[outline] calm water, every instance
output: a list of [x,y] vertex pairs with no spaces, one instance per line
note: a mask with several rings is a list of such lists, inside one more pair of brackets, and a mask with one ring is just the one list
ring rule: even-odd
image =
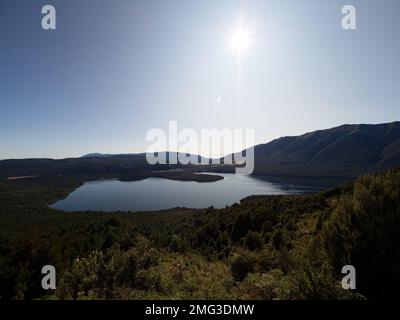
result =
[[66,198],[57,202],[49,207],[68,211],[147,211],[167,209],[178,207],[201,208],[212,206],[220,208],[233,204],[250,195],[271,195],[308,193],[317,191],[321,188],[282,183],[270,182],[264,178],[231,174],[218,174],[226,179],[217,182],[203,183],[178,181],[156,178],[149,178],[141,181],[123,182],[116,180],[107,180],[88,182],[73,192]]

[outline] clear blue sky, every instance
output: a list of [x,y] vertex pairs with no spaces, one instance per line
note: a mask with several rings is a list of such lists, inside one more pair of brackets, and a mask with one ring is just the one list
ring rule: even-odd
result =
[[[262,0],[256,1],[220,0],[70,0],[66,1],[0,0],[0,158],[48,157],[59,158],[82,155],[91,152],[122,153],[141,152],[147,150],[146,133],[151,128],[166,128],[169,120],[177,120],[181,128],[247,128],[256,130],[256,143],[264,143],[281,136],[294,135],[347,123],[379,123],[400,120],[400,0],[346,0]],[[228,32],[238,24],[239,16],[254,32],[251,46],[244,58],[240,85],[238,79],[236,54],[227,49]],[[44,4],[53,4],[57,10],[57,30],[49,32],[41,30],[41,9]],[[351,4],[357,8],[357,30],[349,32],[341,28],[341,6]],[[216,109],[215,102],[219,96],[221,101]]]

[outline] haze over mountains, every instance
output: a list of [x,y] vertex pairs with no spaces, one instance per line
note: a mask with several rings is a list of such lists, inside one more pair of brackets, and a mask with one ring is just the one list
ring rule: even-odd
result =
[[[400,166],[400,121],[386,124],[368,125],[363,124],[355,125],[345,125],[329,129],[316,131],[299,136],[289,137],[283,137],[255,147],[255,170],[253,174],[283,176],[312,177],[343,177],[350,178],[369,172],[377,172]],[[86,175],[129,175],[159,170],[174,169],[176,165],[163,165],[152,166],[147,163],[145,153],[136,154],[113,155],[96,153],[86,155],[80,158],[74,158],[58,160],[46,159],[36,159],[6,160],[0,161],[0,177],[46,175],[71,175],[75,174]],[[191,166],[190,170],[200,170],[205,169]],[[225,167],[219,167],[217,171],[223,171]],[[213,171],[211,167],[206,171]]]

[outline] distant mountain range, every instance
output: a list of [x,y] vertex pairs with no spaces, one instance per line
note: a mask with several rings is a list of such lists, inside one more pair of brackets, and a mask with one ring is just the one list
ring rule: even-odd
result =
[[127,156],[138,156],[145,155],[144,153],[138,154],[129,153],[127,154],[112,154],[94,153],[90,153],[82,156],[81,158],[106,158],[122,156],[126,157]]
[[[254,174],[265,175],[307,177],[334,177],[351,178],[369,172],[373,173],[400,166],[400,121],[386,124],[368,125],[364,124],[354,125],[345,125],[330,129],[316,131],[299,136],[279,138],[268,143],[255,146],[255,169]],[[0,177],[4,177],[44,175],[117,175],[121,176],[160,170],[174,169],[183,166],[169,165],[162,165],[152,166],[147,163],[145,153],[139,154],[123,154],[117,155],[96,153],[92,153],[79,158],[72,158],[59,160],[43,159],[0,160]],[[231,171],[233,167],[205,168],[197,168],[192,166],[191,170],[216,171]],[[200,158],[196,154],[191,158]]]
[[[145,157],[147,153],[140,153],[136,154],[132,153],[122,154],[110,154],[94,153],[90,153],[82,156],[81,158],[109,158],[114,157],[112,158],[121,157]],[[165,156],[167,160],[167,162],[170,157],[174,157],[176,159],[181,155],[186,157],[190,157],[190,158],[192,162],[197,161],[200,163],[202,161],[208,161],[208,159],[200,156],[198,155],[187,154],[174,152],[161,152],[156,155],[159,157]]]
[[[44,158],[30,159],[13,159],[0,161],[0,178],[5,178],[23,176],[62,176],[83,175],[97,177],[109,177],[130,178],[148,176],[149,173],[179,169],[182,170],[186,166],[171,164],[163,164],[151,165],[147,162],[146,153],[136,154],[119,154],[115,155],[111,154],[91,153],[78,158],[69,158],[57,160]],[[170,155],[175,157],[177,152],[163,152],[168,160]],[[191,155],[192,160],[196,159],[202,160],[199,156]]]

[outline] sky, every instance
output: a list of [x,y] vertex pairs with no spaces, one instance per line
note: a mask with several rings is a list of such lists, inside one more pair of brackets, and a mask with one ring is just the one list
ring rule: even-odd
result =
[[[255,143],[265,143],[281,136],[289,136],[350,123],[382,123],[400,120],[400,1],[396,0],[248,0],[67,0],[0,0],[0,159],[40,157],[60,158],[80,156],[91,152],[114,153],[145,152],[149,145],[145,135],[153,128],[167,130],[169,121],[177,121],[179,129],[227,128],[255,130]],[[250,45],[242,57],[239,71],[238,54],[228,43],[240,22],[245,26]],[[353,5],[357,11],[357,30],[345,31],[341,25],[343,5]],[[49,3],[56,8],[56,30],[43,30],[41,8]]]

